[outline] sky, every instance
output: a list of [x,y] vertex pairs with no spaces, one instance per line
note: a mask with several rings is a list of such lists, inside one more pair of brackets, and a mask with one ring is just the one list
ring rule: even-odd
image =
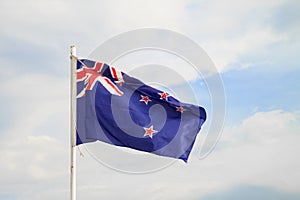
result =
[[[96,48],[108,40],[122,33],[143,28],[151,28],[169,30],[181,34],[198,44],[210,58],[217,70],[214,75],[221,77],[226,99],[217,99],[216,103],[224,103],[225,109],[224,121],[217,144],[211,153],[201,157],[203,142],[210,136],[215,116],[213,96],[219,94],[213,85],[208,84],[211,77],[195,76],[187,64],[179,64],[180,59],[161,51],[144,51],[126,55],[115,63],[129,65],[122,70],[146,78],[150,76],[154,77],[154,72],[145,73],[132,70],[153,61],[157,64],[168,65],[173,71],[182,72],[185,82],[170,78],[170,82],[166,82],[165,87],[173,89],[186,101],[195,102],[207,109],[208,119],[197,138],[192,154],[187,164],[176,160],[154,156],[148,162],[140,163],[139,156],[146,155],[123,149],[129,156],[139,155],[132,161],[122,157],[114,157],[116,148],[99,143],[77,149],[77,199],[186,199],[203,200],[252,199],[293,200],[300,199],[300,154],[300,91],[300,61],[299,57],[300,45],[300,3],[296,0],[261,0],[247,1],[231,0],[227,1],[210,0],[121,1],[36,0],[0,0],[0,56],[1,68],[0,103],[2,111],[0,117],[0,200],[69,199],[70,132],[69,127],[70,64],[69,57],[70,45],[77,44],[77,55],[88,58]],[[96,159],[90,152],[96,150],[102,150],[100,159]],[[185,91],[187,83],[194,92],[195,98]],[[162,37],[157,37],[156,41],[163,43]],[[157,76],[158,81],[165,77]]]

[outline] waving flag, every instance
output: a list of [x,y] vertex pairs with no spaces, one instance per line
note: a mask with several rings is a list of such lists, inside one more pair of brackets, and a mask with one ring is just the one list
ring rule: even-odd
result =
[[106,64],[85,59],[77,60],[77,124],[76,129],[77,133],[76,144],[78,145],[99,140],[110,144],[153,153],[159,155],[181,159],[187,162],[190,153],[198,133],[202,125],[206,119],[206,111],[201,107],[181,102],[167,93],[151,87],[136,79]]

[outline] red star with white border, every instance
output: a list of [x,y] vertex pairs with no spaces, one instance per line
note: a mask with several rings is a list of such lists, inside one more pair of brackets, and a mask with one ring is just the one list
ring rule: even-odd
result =
[[176,111],[183,113],[184,109],[185,110],[181,105],[180,107],[176,107]]
[[160,99],[162,99],[169,100],[167,99],[169,96],[170,95],[164,92],[162,93],[157,93],[160,95]]
[[159,132],[153,129],[153,125],[152,125],[148,128],[146,128],[144,127],[145,132],[144,137],[147,136],[149,136],[151,139],[153,136],[153,134]]
[[148,105],[148,102],[151,101],[149,97],[147,96],[145,96],[141,95],[141,97],[140,101],[146,103],[144,104]]

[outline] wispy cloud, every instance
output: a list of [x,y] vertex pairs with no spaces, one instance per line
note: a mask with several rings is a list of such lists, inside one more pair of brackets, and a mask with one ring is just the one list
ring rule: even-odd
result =
[[210,194],[200,199],[203,200],[217,200],[242,199],[246,200],[255,199],[278,199],[294,200],[299,199],[300,195],[299,193],[290,193],[282,192],[282,191],[271,188],[259,186],[246,185],[242,185],[240,186],[234,187],[228,190],[220,192]]

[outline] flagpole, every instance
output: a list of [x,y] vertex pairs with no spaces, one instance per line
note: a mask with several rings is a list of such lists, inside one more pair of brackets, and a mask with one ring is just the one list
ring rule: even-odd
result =
[[70,199],[72,200],[76,200],[76,91],[76,62],[77,64],[76,55],[76,47],[77,46],[73,45],[69,48],[71,48],[71,58],[70,56],[71,62],[71,110],[70,137],[71,152],[70,167],[71,172],[70,181]]

